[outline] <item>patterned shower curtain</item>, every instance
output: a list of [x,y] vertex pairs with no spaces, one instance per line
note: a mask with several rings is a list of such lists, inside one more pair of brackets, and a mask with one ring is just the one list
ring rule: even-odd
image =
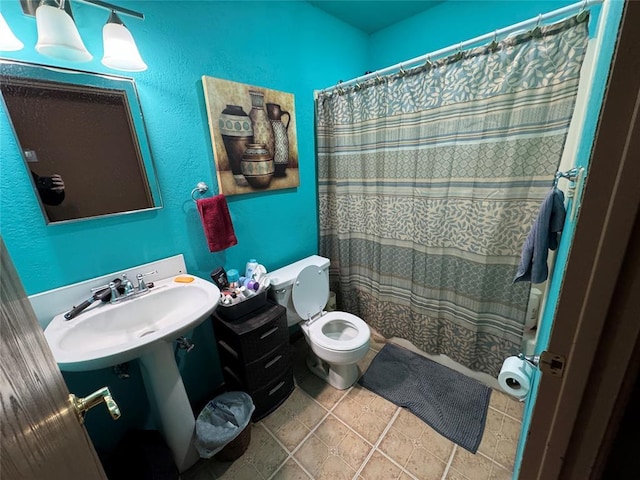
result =
[[523,244],[560,161],[576,97],[580,71],[588,39],[588,19],[581,15],[434,62],[318,96],[316,113],[319,187],[320,253],[331,259],[331,286],[342,309],[358,315],[384,335],[405,338],[427,353],[444,354],[468,367],[497,376],[504,358],[519,351],[530,288],[529,282],[512,284]]

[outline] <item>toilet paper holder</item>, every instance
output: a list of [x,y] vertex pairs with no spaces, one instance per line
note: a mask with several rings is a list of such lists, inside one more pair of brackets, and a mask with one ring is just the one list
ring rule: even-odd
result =
[[561,378],[564,372],[564,368],[566,364],[566,360],[564,356],[543,350],[540,355],[525,355],[522,353],[517,354],[519,359],[526,361],[535,367],[537,367],[544,373]]

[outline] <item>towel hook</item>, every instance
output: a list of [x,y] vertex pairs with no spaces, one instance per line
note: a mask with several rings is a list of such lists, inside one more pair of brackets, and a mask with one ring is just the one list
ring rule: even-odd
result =
[[197,202],[196,198],[195,197],[196,191],[200,194],[202,194],[206,192],[209,188],[207,184],[203,182],[199,182],[196,186],[191,192],[192,201]]

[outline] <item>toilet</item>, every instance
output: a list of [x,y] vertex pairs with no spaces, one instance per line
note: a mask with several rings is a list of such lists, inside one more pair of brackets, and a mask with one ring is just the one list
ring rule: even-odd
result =
[[271,283],[271,296],[277,303],[287,308],[288,325],[292,326],[299,323],[312,352],[307,361],[308,368],[315,374],[337,389],[346,389],[355,383],[359,376],[357,362],[364,357],[369,348],[370,330],[367,324],[357,316],[339,311],[325,312],[324,308],[329,297],[329,259],[317,255],[313,255],[274,271],[268,275]]

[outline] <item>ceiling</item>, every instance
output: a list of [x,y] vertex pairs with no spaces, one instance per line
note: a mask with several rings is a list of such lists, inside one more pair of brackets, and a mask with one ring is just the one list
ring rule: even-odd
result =
[[339,1],[309,1],[309,3],[331,15],[369,34],[373,33],[428,9],[441,2],[432,0],[396,1],[343,0]]

